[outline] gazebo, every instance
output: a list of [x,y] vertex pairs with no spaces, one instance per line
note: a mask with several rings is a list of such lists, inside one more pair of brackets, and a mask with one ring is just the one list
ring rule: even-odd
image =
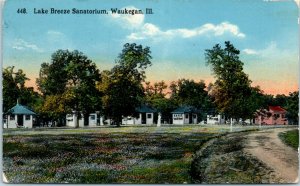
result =
[[4,124],[4,128],[19,128],[17,127],[32,128],[33,126],[33,122],[37,113],[34,112],[29,108],[25,106],[18,103],[15,106],[8,110],[8,111],[6,114],[7,118],[5,123]]

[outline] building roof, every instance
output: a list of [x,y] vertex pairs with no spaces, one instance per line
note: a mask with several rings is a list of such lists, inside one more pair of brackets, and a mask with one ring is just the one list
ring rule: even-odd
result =
[[195,107],[191,106],[183,106],[181,107],[180,107],[171,112],[172,113],[196,113],[197,111],[197,109]]
[[271,110],[277,112],[286,112],[286,110],[279,106],[269,106],[269,110]]
[[15,106],[10,109],[9,109],[7,113],[9,114],[22,115],[20,114],[29,115],[36,115],[36,113],[35,113],[29,108],[20,104],[16,104]]
[[145,105],[141,105],[141,106],[136,108],[136,111],[140,113],[153,113],[157,112],[156,109],[154,109],[149,106]]

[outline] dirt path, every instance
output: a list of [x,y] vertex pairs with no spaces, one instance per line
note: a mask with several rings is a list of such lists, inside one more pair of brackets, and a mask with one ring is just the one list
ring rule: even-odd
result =
[[275,129],[270,129],[252,133],[246,136],[246,142],[245,146],[244,151],[254,156],[263,162],[268,166],[274,170],[275,175],[282,179],[282,183],[293,183],[298,182],[298,171],[299,167],[298,156],[298,152],[292,148],[286,145],[282,142],[278,136],[280,132],[291,130],[292,129],[277,128]]

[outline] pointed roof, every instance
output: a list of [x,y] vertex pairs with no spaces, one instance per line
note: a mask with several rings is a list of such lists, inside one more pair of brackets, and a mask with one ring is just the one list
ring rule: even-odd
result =
[[269,106],[269,110],[271,110],[277,112],[286,112],[286,110],[279,106]]
[[141,106],[136,108],[136,111],[140,113],[153,113],[157,112],[157,111],[149,106],[145,105],[141,105]]
[[183,106],[181,107],[180,107],[171,112],[172,113],[195,113],[199,111],[194,107],[192,106]]
[[27,115],[36,115],[36,113],[34,113],[31,109],[26,106],[20,105],[22,104],[17,103],[15,106],[8,110],[7,114],[11,114],[20,115],[22,114]]

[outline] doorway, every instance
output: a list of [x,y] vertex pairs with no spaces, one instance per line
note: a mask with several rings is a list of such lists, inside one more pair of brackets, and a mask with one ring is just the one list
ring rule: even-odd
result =
[[23,115],[17,115],[17,123],[19,126],[23,126],[24,123],[23,119]]
[[141,122],[142,124],[146,124],[146,113],[142,113],[141,116],[142,114]]

